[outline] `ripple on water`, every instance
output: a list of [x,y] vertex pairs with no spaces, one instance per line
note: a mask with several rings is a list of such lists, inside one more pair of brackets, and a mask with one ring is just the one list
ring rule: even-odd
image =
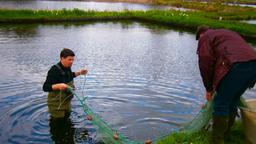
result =
[[[118,130],[126,136],[133,139],[144,140],[150,138],[156,138],[172,131],[176,131],[185,123],[192,120],[193,116],[190,113],[195,114],[198,108],[194,103],[199,103],[191,93],[192,90],[188,84],[181,79],[179,81],[175,80],[166,80],[162,79],[155,81],[134,76],[128,76],[129,78],[122,76],[116,77],[111,74],[110,79],[107,74],[105,77],[97,81],[95,77],[88,77],[86,84],[86,90],[85,92],[88,97],[88,103],[95,113],[99,114],[102,118],[105,121],[112,127]],[[95,86],[95,85],[99,81],[103,82],[96,86]]]
[[[32,140],[34,136],[36,137],[37,141],[41,141],[39,140],[45,141],[45,139],[49,139],[48,120],[47,121],[48,114],[46,105],[46,101],[45,97],[41,95],[43,97],[38,97],[38,95],[35,91],[33,95],[31,91],[27,93],[22,93],[26,96],[31,97],[28,99],[18,100],[7,108],[4,108],[6,109],[0,111],[1,112],[1,116],[0,121],[2,127],[1,128],[2,130],[1,141],[6,142],[17,143],[15,142],[22,143],[27,143],[31,137]],[[9,95],[9,101],[13,101],[13,97]],[[14,96],[15,98],[19,98],[18,96]],[[8,102],[8,99],[4,100]]]
[[[76,60],[74,64],[74,71],[84,65],[88,65],[89,69],[89,73],[86,80],[81,76],[75,80],[78,90],[85,90],[78,93],[87,96],[88,104],[96,114],[98,114],[110,127],[119,131],[129,138],[137,140],[142,140],[159,137],[166,134],[179,129],[180,125],[189,121],[199,108],[198,104],[203,100],[196,95],[201,92],[198,71],[194,70],[196,60],[195,49],[189,47],[195,47],[196,43],[193,35],[185,32],[180,32],[158,27],[145,24],[133,23],[124,23],[96,23],[80,25],[29,25],[32,29],[28,28],[28,25],[0,26],[0,42],[2,47],[0,49],[1,63],[0,92],[0,107],[0,139],[2,143],[15,143],[18,141],[21,143],[52,143],[46,101],[46,93],[42,92],[41,87],[50,66],[59,60],[59,51],[64,47],[70,47],[77,53]],[[86,115],[83,110],[78,100],[75,97],[72,102],[74,111],[70,114],[77,134],[85,129],[89,132],[90,138],[97,139],[97,126],[93,126],[91,122],[85,119]]]

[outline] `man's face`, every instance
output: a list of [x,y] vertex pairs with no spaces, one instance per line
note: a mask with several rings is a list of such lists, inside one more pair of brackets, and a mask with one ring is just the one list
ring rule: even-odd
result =
[[74,56],[67,56],[66,58],[62,57],[61,60],[62,65],[67,68],[72,66],[74,60]]

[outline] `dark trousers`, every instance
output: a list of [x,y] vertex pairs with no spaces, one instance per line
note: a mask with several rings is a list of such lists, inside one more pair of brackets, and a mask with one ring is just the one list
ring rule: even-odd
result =
[[219,85],[216,91],[217,93],[213,101],[213,110],[214,108],[213,116],[227,116],[231,114],[236,112],[239,104],[240,98],[247,88],[253,85],[256,81],[256,61],[251,61],[249,62],[243,62],[234,64],[228,73],[222,80]]

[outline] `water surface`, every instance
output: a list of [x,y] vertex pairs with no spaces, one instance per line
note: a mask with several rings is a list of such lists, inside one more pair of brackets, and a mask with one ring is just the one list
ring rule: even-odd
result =
[[[77,70],[83,67],[88,68],[89,72],[86,77],[79,77],[75,79],[78,95],[88,96],[88,104],[91,108],[97,114],[114,129],[131,139],[140,140],[153,139],[178,130],[183,124],[192,120],[199,110],[201,104],[205,102],[203,97],[204,91],[198,68],[196,50],[197,43],[194,34],[166,27],[134,22],[127,21],[123,22],[87,23],[40,25],[41,24],[21,25],[0,25],[0,71],[1,75],[0,80],[0,143],[52,143],[49,121],[49,115],[46,102],[47,94],[42,91],[42,86],[49,68],[59,61],[59,51],[65,47],[73,49],[76,54],[76,59],[72,69]],[[79,144],[80,131],[88,130],[90,139],[94,140],[98,139],[95,126],[85,119],[85,115],[78,100],[74,97],[72,104],[71,120],[75,129],[75,141]],[[255,88],[245,94],[247,98],[255,98],[256,94]]]
[[243,22],[251,24],[256,24],[256,20],[244,20],[246,21],[241,21]]
[[31,9],[35,10],[44,9],[52,10],[69,9],[73,9],[75,8],[85,10],[107,11],[112,11],[133,10],[144,10],[155,9],[159,10],[164,9],[188,10],[189,9],[182,8],[178,8],[169,6],[145,4],[128,3],[120,2],[104,2],[84,1],[65,1],[35,0],[21,0],[23,1],[17,0],[12,0],[8,1],[4,0],[0,0],[0,8],[17,9]]

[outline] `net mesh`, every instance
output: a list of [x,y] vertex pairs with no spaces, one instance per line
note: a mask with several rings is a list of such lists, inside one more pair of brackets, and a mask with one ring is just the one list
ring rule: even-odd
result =
[[[93,112],[89,107],[86,102],[87,97],[82,97],[77,95],[74,90],[71,87],[67,89],[74,94],[73,95],[78,99],[78,100],[83,108],[84,111],[87,115],[87,119],[91,121],[93,125],[97,127],[97,132],[100,136],[104,143],[109,144],[144,144],[157,143],[158,140],[162,139],[167,136],[167,135],[160,138],[151,140],[143,141],[138,141],[132,140],[117,132],[117,130],[113,129],[105,122],[100,118],[100,116]],[[191,133],[199,131],[208,127],[209,126],[209,122],[212,116],[212,112],[213,110],[212,105],[212,101],[210,101],[205,104],[200,111],[192,121],[185,125],[179,130],[187,133]]]
[[73,93],[73,94],[78,100],[81,104],[81,107],[82,105],[84,111],[87,115],[87,119],[91,121],[93,125],[97,127],[97,131],[100,135],[101,139],[107,144],[144,144],[144,142],[142,141],[135,141],[125,137],[125,136],[120,133],[117,132],[117,130],[111,129],[109,125],[100,118],[100,116],[93,112],[89,107],[86,102],[86,97],[83,97],[83,98],[77,95],[72,89],[73,88],[69,88],[69,91]]
[[203,107],[202,107],[200,111],[191,122],[188,123],[180,129],[183,132],[191,133],[199,131],[203,129],[208,129],[210,125],[209,126],[209,121],[210,121],[212,117],[213,107],[212,105],[212,101],[207,101]]

